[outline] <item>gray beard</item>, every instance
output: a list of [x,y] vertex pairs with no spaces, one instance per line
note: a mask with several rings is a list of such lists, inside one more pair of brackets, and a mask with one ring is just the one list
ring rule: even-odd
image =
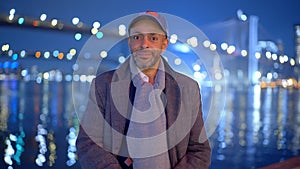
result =
[[134,58],[134,62],[138,68],[142,70],[150,68],[154,66],[159,59],[160,58],[152,58],[154,59],[150,60],[152,61],[146,64],[142,64],[136,60],[135,56]]

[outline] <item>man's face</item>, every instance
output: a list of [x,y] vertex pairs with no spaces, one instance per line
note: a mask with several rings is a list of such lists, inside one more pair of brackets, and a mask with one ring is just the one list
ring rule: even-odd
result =
[[139,21],[134,24],[130,30],[130,36],[128,39],[128,44],[133,57],[136,64],[139,68],[143,70],[144,69],[155,68],[155,66],[157,66],[160,59],[160,54],[167,48],[168,42],[168,41],[165,34],[161,29],[159,25],[156,22],[149,19],[145,19]]

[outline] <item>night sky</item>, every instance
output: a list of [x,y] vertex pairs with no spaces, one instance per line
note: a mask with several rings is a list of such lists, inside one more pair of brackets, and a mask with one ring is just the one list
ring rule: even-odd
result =
[[[83,22],[88,25],[92,25],[93,21],[100,21],[102,25],[123,16],[147,10],[152,10],[179,16],[189,21],[199,27],[220,22],[237,17],[237,10],[240,9],[248,16],[255,15],[259,17],[259,23],[264,27],[266,31],[275,42],[282,42],[284,47],[284,53],[291,57],[295,57],[294,42],[294,24],[300,24],[300,1],[296,0],[212,0],[203,1],[199,0],[188,0],[184,1],[174,0],[170,1],[164,0],[110,0],[106,1],[96,0],[87,0],[83,1],[67,0],[2,0],[0,3],[0,14],[8,16],[10,9],[14,8],[16,11],[16,15],[22,16],[26,16],[38,19],[43,12],[48,15],[47,19],[57,18],[59,20],[67,23],[71,23],[72,18],[76,16]],[[56,49],[61,50],[68,50],[72,47],[80,47],[84,43],[73,40],[75,36],[63,33],[48,33],[50,32],[31,29],[23,29],[7,27],[0,27],[0,44],[2,45],[7,43],[16,50],[38,50],[36,49],[52,50]]]

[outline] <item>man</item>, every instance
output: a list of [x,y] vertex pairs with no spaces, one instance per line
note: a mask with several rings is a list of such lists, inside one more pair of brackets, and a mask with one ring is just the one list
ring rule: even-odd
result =
[[88,103],[87,109],[81,120],[80,130],[77,141],[78,155],[82,168],[87,169],[95,168],[104,169],[120,169],[124,168],[143,169],[205,169],[209,167],[211,151],[205,132],[202,116],[202,108],[199,87],[195,81],[188,77],[173,70],[161,55],[166,49],[168,45],[168,32],[166,20],[161,14],[149,11],[141,14],[134,18],[129,25],[128,30],[128,43],[131,53],[130,57],[116,70],[110,71],[97,76],[92,83],[90,93],[90,99]]

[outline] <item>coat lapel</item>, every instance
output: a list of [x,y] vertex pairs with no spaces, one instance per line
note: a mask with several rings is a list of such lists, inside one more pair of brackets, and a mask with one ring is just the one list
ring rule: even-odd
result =
[[167,122],[168,122],[167,126],[168,128],[175,122],[179,112],[180,104],[180,89],[176,81],[175,80],[171,75],[167,74],[166,77],[166,85],[165,92],[167,100],[166,112],[167,114]]
[[128,62],[125,62],[120,68],[115,71],[113,76],[110,90],[111,94],[111,102],[110,106],[111,112],[111,116],[112,136],[112,147],[113,153],[118,154],[120,150],[124,137],[124,133],[126,124],[126,117],[127,119],[129,115],[129,111],[128,113],[130,103],[129,94],[130,83],[131,81],[130,72],[128,64]]
[[[172,131],[168,130],[176,120],[180,110],[181,98],[181,92],[177,82],[176,81],[175,72],[168,66],[170,65],[165,64],[166,74],[165,76],[166,80],[166,85],[165,92],[167,100],[166,112],[167,122],[167,127],[168,133],[167,131],[168,142],[169,146],[174,144],[174,140],[176,143],[177,137],[176,131]],[[177,164],[178,160],[177,158],[176,147],[173,147],[169,149],[169,156],[171,164],[172,168],[173,167]]]

